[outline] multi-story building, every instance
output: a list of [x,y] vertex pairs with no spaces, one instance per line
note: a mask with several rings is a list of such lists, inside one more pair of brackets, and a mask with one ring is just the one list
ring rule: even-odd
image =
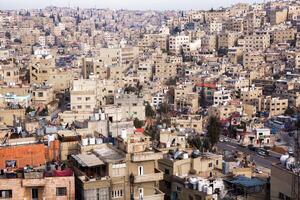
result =
[[[215,177],[216,173],[215,169],[222,169],[222,156],[210,153],[202,154],[196,151],[190,153],[183,151],[177,150],[179,151],[174,151],[165,155],[164,158],[158,161],[158,166],[160,170],[164,173],[164,180],[160,182],[160,186],[161,190],[165,193],[167,199],[180,199],[212,199],[216,196],[214,191],[209,192],[202,190],[201,185],[198,191],[198,181],[203,181],[210,176],[211,178]],[[225,188],[219,188],[220,192]],[[191,179],[195,179],[195,183],[191,183],[194,181]],[[189,182],[187,186],[187,181]]]
[[263,51],[267,49],[270,45],[270,37],[269,33],[263,32],[254,32],[254,33],[246,35],[244,38],[244,49],[247,50],[261,50]]
[[47,169],[41,169],[26,167],[21,171],[17,172],[7,172],[1,175],[0,182],[0,197],[4,199],[48,199],[75,200],[75,188],[73,172],[69,169],[53,169],[56,165],[49,165]]
[[78,198],[85,199],[112,199],[116,198],[121,199],[153,199],[164,200],[164,194],[158,188],[159,186],[157,182],[163,179],[163,173],[157,168],[157,160],[162,158],[162,152],[155,152],[149,149],[150,145],[149,137],[143,135],[123,132],[122,135],[116,138],[116,147],[106,144],[100,144],[91,148],[89,154],[83,147],[81,151],[83,153],[76,155],[72,155],[73,164],[76,176],[76,188],[78,192]]
[[182,35],[179,35],[175,36],[170,36],[169,39],[169,48],[170,52],[172,52],[178,54],[180,53],[183,45],[185,45],[189,44],[190,40],[189,36]]

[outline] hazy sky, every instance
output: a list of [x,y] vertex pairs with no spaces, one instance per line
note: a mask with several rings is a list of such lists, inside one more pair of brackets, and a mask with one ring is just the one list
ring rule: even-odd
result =
[[70,5],[72,7],[77,6],[85,8],[89,8],[93,7],[100,8],[106,8],[117,9],[121,8],[128,9],[141,9],[139,10],[154,9],[162,10],[171,9],[181,10],[190,9],[209,9],[213,7],[217,8],[221,6],[225,7],[235,3],[242,2],[254,3],[255,2],[261,2],[264,0],[0,0],[0,9],[4,9],[37,8],[43,8],[50,5],[57,6],[66,6]]

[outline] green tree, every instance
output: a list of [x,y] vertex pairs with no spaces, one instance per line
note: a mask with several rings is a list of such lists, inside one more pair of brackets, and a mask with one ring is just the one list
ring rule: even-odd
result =
[[284,115],[290,116],[294,114],[296,113],[294,112],[296,112],[293,108],[289,107],[285,110]]
[[213,116],[209,118],[209,120],[207,128],[207,134],[209,141],[209,142],[212,148],[217,142],[218,142],[221,131],[221,128],[219,119]]
[[144,124],[143,121],[142,121],[137,118],[135,118],[134,121],[134,127],[137,128],[142,128]]
[[155,116],[155,112],[154,111],[149,103],[148,102],[145,108],[145,113],[146,117],[151,118],[153,118]]

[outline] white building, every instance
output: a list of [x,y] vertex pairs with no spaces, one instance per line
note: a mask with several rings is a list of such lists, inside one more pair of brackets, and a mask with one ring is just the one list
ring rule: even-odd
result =
[[226,90],[222,89],[222,90],[214,92],[214,105],[218,106],[219,105],[223,105],[227,103],[227,102],[231,100],[231,90]]
[[179,35],[175,36],[171,36],[169,39],[169,50],[174,53],[180,53],[181,49],[182,49],[182,45],[188,45],[190,41],[189,36]]

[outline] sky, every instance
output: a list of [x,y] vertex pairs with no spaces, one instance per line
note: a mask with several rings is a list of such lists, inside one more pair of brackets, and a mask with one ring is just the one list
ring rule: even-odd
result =
[[235,3],[243,2],[248,3],[262,2],[264,0],[0,0],[0,9],[24,9],[39,8],[43,8],[47,6],[60,6],[58,7],[66,6],[86,8],[102,8],[119,9],[144,10],[188,10],[193,9],[197,10],[215,8],[224,7],[229,6]]

